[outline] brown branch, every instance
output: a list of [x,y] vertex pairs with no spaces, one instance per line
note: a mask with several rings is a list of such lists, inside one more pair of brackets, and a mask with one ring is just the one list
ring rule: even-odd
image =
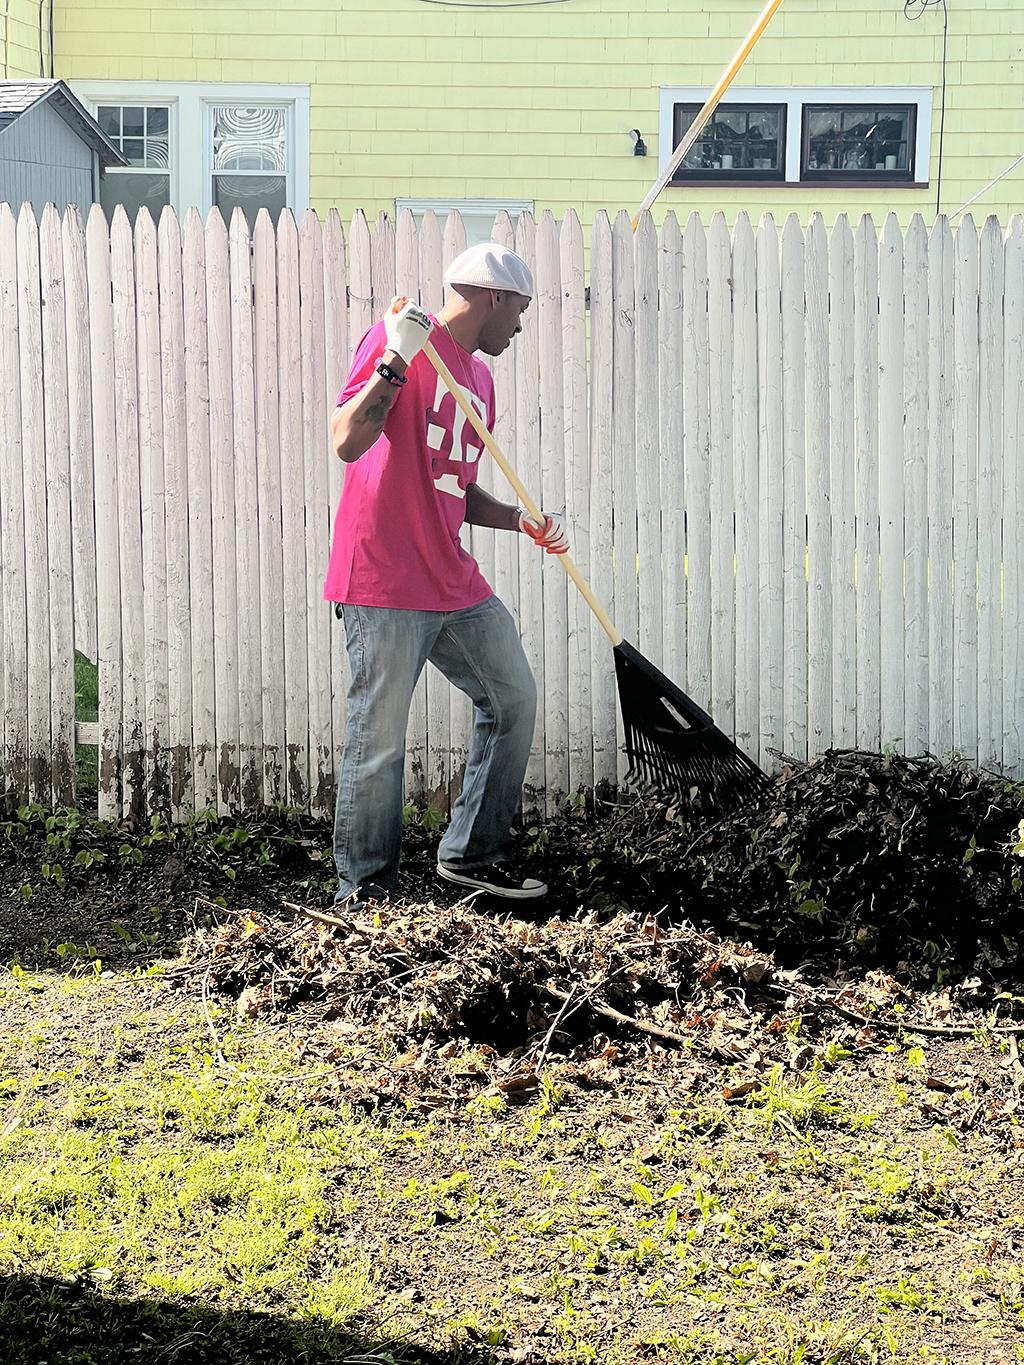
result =
[[[619,1024],[635,1029],[676,1046],[686,1046],[690,1041],[681,1035],[623,1013],[609,1006],[597,1004],[592,999],[586,1002],[587,1008],[597,1015],[610,1019]],[[573,997],[550,986],[540,986],[541,993],[566,1005]]]

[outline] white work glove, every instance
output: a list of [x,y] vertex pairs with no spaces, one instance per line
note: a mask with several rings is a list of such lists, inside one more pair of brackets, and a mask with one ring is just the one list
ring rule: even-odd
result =
[[432,324],[426,312],[413,301],[404,297],[396,297],[392,301],[385,316],[386,348],[402,359],[408,367],[430,337]]
[[532,539],[549,554],[565,554],[569,548],[564,516],[559,513],[544,513],[544,523],[537,523],[525,511],[521,511],[519,518],[519,530]]

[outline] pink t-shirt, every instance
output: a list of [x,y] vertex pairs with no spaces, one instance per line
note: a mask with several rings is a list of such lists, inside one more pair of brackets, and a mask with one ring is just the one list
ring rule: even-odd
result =
[[[325,599],[357,605],[449,612],[476,605],[492,594],[475,560],[461,545],[459,531],[464,521],[466,489],[476,481],[483,444],[426,356],[419,354],[408,369],[408,383],[399,390],[379,439],[356,461],[346,466],[324,591]],[[487,427],[494,429],[494,384],[487,366],[459,347],[435,320],[431,341]],[[386,347],[384,323],[372,326],[358,345],[338,406],[357,394],[369,380]]]

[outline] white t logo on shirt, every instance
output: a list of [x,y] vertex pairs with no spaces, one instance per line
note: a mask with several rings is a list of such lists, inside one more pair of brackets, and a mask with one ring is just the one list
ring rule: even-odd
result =
[[[466,467],[475,464],[479,459],[483,450],[483,443],[455,400],[442,379],[438,375],[433,407],[427,411],[427,443],[431,452],[434,483],[440,492],[464,501],[466,485],[464,478]],[[478,394],[460,384],[460,390],[486,425],[486,405]]]

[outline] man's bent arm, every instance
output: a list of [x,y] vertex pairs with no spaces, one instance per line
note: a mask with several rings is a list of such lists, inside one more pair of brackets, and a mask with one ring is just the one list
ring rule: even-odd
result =
[[[343,462],[350,463],[359,459],[380,436],[400,389],[375,372],[360,392],[343,404],[335,408],[331,421],[331,435],[335,453]],[[390,352],[385,352],[383,359],[401,378],[407,368],[403,360]]]
[[475,484],[470,484],[466,491],[465,523],[502,530],[520,531],[520,508],[500,501]]

